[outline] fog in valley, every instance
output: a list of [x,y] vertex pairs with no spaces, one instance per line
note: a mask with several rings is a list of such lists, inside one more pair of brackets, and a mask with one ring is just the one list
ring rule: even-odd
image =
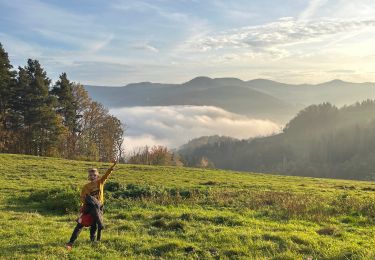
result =
[[216,135],[230,136],[235,138],[246,139],[253,137],[270,135],[280,132],[282,126],[269,120],[254,119],[246,116],[229,112],[217,107],[209,106],[156,106],[154,107],[128,107],[113,109],[109,112],[128,124],[125,137],[125,148],[128,152],[138,147],[148,145],[164,145],[170,148],[177,148],[190,140],[201,136]]

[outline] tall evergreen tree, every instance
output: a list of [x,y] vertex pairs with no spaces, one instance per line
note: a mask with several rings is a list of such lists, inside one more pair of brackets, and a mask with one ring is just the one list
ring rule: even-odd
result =
[[15,109],[21,117],[22,123],[22,128],[25,151],[24,152],[28,154],[39,155],[50,155],[56,152],[54,148],[58,142],[61,131],[61,120],[57,115],[54,108],[56,101],[49,93],[50,80],[38,61],[29,59],[25,68],[19,68],[19,74],[17,82],[17,92],[19,96]]
[[9,122],[10,118],[9,116],[11,111],[10,106],[11,108],[10,100],[12,99],[12,95],[13,91],[16,72],[12,70],[12,66],[9,60],[8,53],[6,53],[0,42],[0,151],[8,151],[7,147],[11,138],[11,133],[9,130]]
[[77,134],[79,130],[78,113],[78,102],[74,96],[73,83],[69,81],[66,73],[62,73],[59,79],[56,83],[51,92],[51,94],[57,97],[57,112],[61,115],[65,129],[65,138],[63,138],[60,149],[63,156],[69,158],[75,158],[76,150]]
[[71,131],[76,131],[78,127],[77,124],[78,119],[77,118],[78,105],[75,99],[73,91],[73,84],[69,80],[66,73],[62,73],[59,78],[52,90],[51,93],[57,97],[58,101],[57,112],[63,116],[63,122],[66,127]]

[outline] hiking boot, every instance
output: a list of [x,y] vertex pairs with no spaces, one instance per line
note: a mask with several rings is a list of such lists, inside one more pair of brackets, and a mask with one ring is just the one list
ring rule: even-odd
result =
[[69,251],[73,250],[72,249],[73,244],[71,243],[67,243],[66,245],[66,249]]

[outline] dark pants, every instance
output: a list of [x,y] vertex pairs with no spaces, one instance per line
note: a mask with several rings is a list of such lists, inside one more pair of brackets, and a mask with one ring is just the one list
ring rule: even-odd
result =
[[[93,221],[95,222],[90,226],[90,239],[91,241],[95,241],[95,235],[97,231],[97,241],[100,241],[101,237],[102,226],[99,226],[99,229],[97,221]],[[82,230],[84,226],[82,224],[78,223],[73,231],[73,232],[69,241],[70,244],[73,244],[78,237]],[[103,211],[103,206],[99,209],[102,211]]]
[[[95,235],[97,230],[98,230],[97,235],[97,241],[100,241],[101,237],[101,229],[97,229],[97,225],[95,222],[94,224],[90,226],[90,239],[91,241],[95,241]],[[69,243],[73,244],[81,232],[84,226],[82,224],[78,223],[73,231],[73,232],[69,241]]]

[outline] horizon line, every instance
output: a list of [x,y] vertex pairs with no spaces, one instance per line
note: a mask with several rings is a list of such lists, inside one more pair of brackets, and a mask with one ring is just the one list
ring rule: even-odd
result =
[[287,83],[274,80],[265,78],[255,78],[247,80],[244,80],[240,78],[234,77],[218,77],[200,76],[196,76],[189,80],[179,83],[163,82],[141,81],[128,83],[124,85],[105,85],[101,84],[99,85],[87,84],[78,82],[84,86],[105,87],[112,87],[117,88],[126,87],[130,85],[137,84],[146,84],[144,83],[151,84],[155,84],[176,85],[182,85],[199,78],[204,78],[212,80],[227,79],[232,79],[239,80],[245,83],[258,80],[269,81],[282,84],[296,86],[308,85],[315,86],[336,82],[355,84],[375,84],[375,81],[354,82],[342,80],[342,79],[337,78],[319,83],[314,84],[310,83],[297,83],[299,84],[291,83]]

